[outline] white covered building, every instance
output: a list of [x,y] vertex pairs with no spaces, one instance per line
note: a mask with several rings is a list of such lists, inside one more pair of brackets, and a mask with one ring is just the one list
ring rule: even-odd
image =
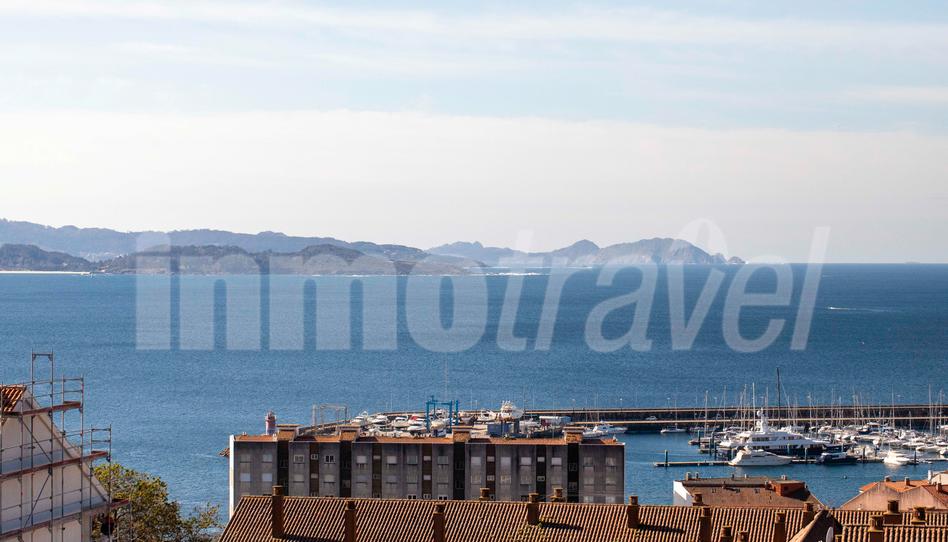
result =
[[[71,391],[67,380],[51,381],[40,383],[34,382],[18,385],[0,386],[0,542],[79,542],[91,540],[96,517],[103,517],[110,509],[111,499],[107,491],[92,475],[93,462],[108,457],[108,451],[91,449],[96,441],[95,431],[84,429],[81,424],[81,380],[77,380],[80,392]],[[76,431],[65,431],[56,424],[70,426],[70,418],[79,420]],[[74,393],[79,393],[78,400],[69,400]]]

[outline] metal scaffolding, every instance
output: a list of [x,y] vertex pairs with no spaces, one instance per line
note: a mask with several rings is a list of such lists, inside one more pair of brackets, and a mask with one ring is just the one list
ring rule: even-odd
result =
[[[94,519],[113,526],[112,511],[114,503],[110,480],[96,488],[94,466],[99,461],[111,462],[112,449],[111,426],[100,428],[85,426],[85,386],[83,377],[56,377],[55,355],[51,352],[31,352],[30,375],[28,382],[0,386],[9,393],[0,393],[0,483],[16,479],[20,494],[17,504],[0,511],[0,517],[8,517],[12,508],[17,521],[0,522],[0,538],[15,538],[20,541],[32,540],[34,534],[46,529],[50,541],[63,540],[68,522],[78,522],[82,541],[90,537]],[[78,487],[67,487],[67,468],[78,466]],[[41,376],[37,369],[44,364],[49,368]],[[115,540],[110,533],[103,533],[103,540]]]

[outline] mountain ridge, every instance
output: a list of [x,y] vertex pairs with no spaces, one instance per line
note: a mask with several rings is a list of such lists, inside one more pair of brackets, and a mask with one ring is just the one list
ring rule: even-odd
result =
[[735,257],[727,258],[720,254],[711,254],[684,240],[669,238],[652,238],[601,247],[589,240],[581,240],[569,246],[547,252],[524,252],[502,247],[489,247],[477,242],[457,242],[430,248],[428,253],[467,258],[479,261],[490,267],[507,266],[545,267],[559,265],[586,267],[618,264],[744,264],[742,259]]
[[[77,271],[99,270],[118,273],[132,272],[131,256],[156,246],[169,245],[177,255],[203,255],[218,259],[228,256],[248,257],[260,264],[274,255],[311,259],[316,255],[323,261],[303,265],[314,273],[367,272],[386,272],[394,268],[399,274],[414,269],[437,274],[462,274],[473,268],[508,266],[546,267],[556,265],[589,267],[613,264],[707,264],[744,263],[738,258],[726,258],[718,253],[713,255],[686,241],[668,238],[653,238],[601,247],[587,238],[549,252],[524,252],[505,247],[486,246],[479,242],[454,242],[425,250],[401,244],[382,244],[366,241],[349,242],[331,237],[290,236],[280,232],[266,231],[253,234],[211,229],[125,232],[104,228],[52,227],[30,222],[0,219],[0,245],[13,247],[0,256],[0,268],[8,270],[46,270],[67,269]],[[356,258],[363,267],[362,271],[347,268]],[[338,256],[349,253],[350,259],[330,261],[330,255]],[[194,272],[221,272],[217,266]],[[37,269],[25,269],[34,264]]]

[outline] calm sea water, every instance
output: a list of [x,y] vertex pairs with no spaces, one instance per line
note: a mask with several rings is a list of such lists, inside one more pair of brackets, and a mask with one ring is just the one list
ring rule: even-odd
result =
[[[515,330],[528,339],[526,351],[509,351],[497,346],[497,330],[508,276],[483,278],[488,290],[488,324],[482,340],[466,351],[448,354],[429,352],[414,343],[400,311],[397,348],[389,351],[363,351],[359,299],[355,299],[352,320],[356,348],[347,351],[317,350],[314,346],[314,309],[307,309],[299,326],[303,350],[270,351],[265,332],[262,350],[230,351],[222,347],[226,325],[218,319],[216,349],[195,351],[178,348],[189,327],[173,322],[172,350],[148,351],[136,349],[136,280],[163,280],[155,277],[3,275],[0,279],[0,379],[7,383],[26,378],[30,350],[55,350],[61,373],[87,377],[87,422],[114,425],[114,458],[123,464],[159,475],[169,483],[174,496],[188,506],[201,502],[226,502],[226,461],[217,455],[231,433],[262,431],[265,411],[273,408],[281,421],[307,423],[314,403],[345,403],[351,411],[420,408],[430,394],[460,400],[463,408],[497,405],[506,398],[531,407],[595,408],[616,405],[703,405],[706,390],[714,404],[726,395],[730,403],[742,387],[756,383],[760,393],[773,392],[775,369],[779,366],[787,395],[800,402],[828,402],[832,394],[878,401],[927,401],[930,386],[936,396],[948,383],[948,265],[831,265],[824,267],[808,345],[802,352],[789,349],[793,327],[789,323],[772,346],[754,354],[736,353],[726,346],[721,332],[724,292],[719,292],[691,350],[671,349],[665,275],[661,273],[647,333],[653,345],[649,351],[593,352],[584,339],[584,325],[592,307],[603,300],[630,291],[639,280],[635,272],[621,273],[611,287],[596,286],[597,271],[583,271],[569,278],[564,289],[550,350],[537,352],[533,346],[548,276],[525,276]],[[679,460],[694,454],[680,436],[627,436],[627,492],[653,503],[671,502],[671,480],[684,476],[685,469],[659,469],[651,466],[667,448]],[[857,485],[893,473],[880,465],[831,468],[794,465],[786,473],[807,480],[822,499],[835,505],[855,493]],[[791,307],[751,308],[742,312],[741,329],[745,336],[759,335],[771,318],[794,318],[803,269],[794,266],[794,293]],[[689,313],[711,268],[695,267],[686,271],[685,291]],[[619,336],[627,330],[634,311],[630,308],[613,312],[605,322],[606,336]],[[302,290],[320,311],[338,309],[318,302],[320,289],[343,287],[345,279],[329,278]],[[751,289],[763,292],[773,288],[774,274],[762,271],[751,282]],[[269,300],[264,296],[262,313],[245,317],[260,319],[265,330],[270,322]],[[236,291],[258,279],[240,277],[226,286]],[[702,475],[729,474],[732,468],[701,468]],[[217,309],[223,315],[223,288],[218,286]],[[922,466],[903,470],[920,476],[927,467]],[[451,295],[444,295],[442,306],[451,309]],[[269,277],[266,281],[300,280],[288,277]],[[213,288],[217,278],[199,277]],[[728,275],[725,288],[736,268],[722,268]]]

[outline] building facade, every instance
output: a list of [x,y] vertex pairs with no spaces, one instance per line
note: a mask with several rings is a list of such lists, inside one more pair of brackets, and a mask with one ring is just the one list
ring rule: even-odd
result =
[[56,404],[39,402],[33,394],[31,385],[0,386],[0,542],[82,542],[91,540],[94,518],[107,512],[111,502],[107,492],[92,474],[92,461],[105,458],[106,452],[85,449],[75,441],[84,435],[65,432],[53,422],[55,414],[81,407],[80,401],[62,401]]
[[456,427],[447,437],[386,437],[361,435],[357,427],[344,425],[337,434],[327,436],[297,435],[292,430],[283,428],[272,435],[231,436],[229,450],[230,474],[230,514],[243,495],[268,495],[274,485],[284,486],[289,496],[315,496],[441,500],[468,500],[480,498],[482,487],[490,500],[525,501],[532,492],[544,498],[560,487],[567,502],[622,503],[624,491],[624,445],[614,439],[583,439],[581,428],[566,428],[563,438],[501,438],[473,437],[469,427]]

